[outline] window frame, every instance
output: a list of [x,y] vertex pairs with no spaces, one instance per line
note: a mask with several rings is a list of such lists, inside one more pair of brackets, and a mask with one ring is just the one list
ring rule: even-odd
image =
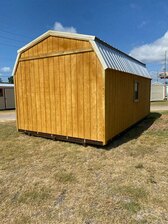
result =
[[3,97],[4,96],[3,89],[4,88],[0,88],[0,97]]
[[139,102],[139,91],[140,93],[139,89],[140,90],[139,86],[140,88],[140,84],[138,80],[134,80],[134,102]]

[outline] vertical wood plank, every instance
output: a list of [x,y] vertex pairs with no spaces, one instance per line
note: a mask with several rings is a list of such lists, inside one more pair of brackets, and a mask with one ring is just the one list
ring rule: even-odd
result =
[[103,106],[105,99],[105,97],[103,93],[104,93],[104,87],[103,72],[102,67],[100,63],[97,58],[97,66],[96,64],[97,68],[97,124],[98,140],[103,141],[105,132],[104,127],[105,122],[104,119],[104,104]]
[[78,54],[76,58],[76,67],[77,79],[78,95],[78,103],[77,101],[78,108],[78,112],[77,110],[78,116],[78,135],[80,138],[84,138],[84,68],[83,64],[84,64],[83,58],[83,54]]
[[34,56],[37,56],[38,54],[38,48],[37,43],[34,47],[33,45],[33,52]]
[[48,43],[47,39],[49,38],[44,39],[41,43],[42,43],[42,51],[43,49],[42,53],[45,54],[48,52]]
[[63,47],[64,42],[64,38],[59,38],[59,51],[63,51],[64,49],[64,45]]
[[55,37],[53,37],[52,41],[53,39],[52,43],[53,47],[53,52],[55,52],[59,51],[59,38]]
[[[34,70],[34,61],[32,60],[33,61],[29,61],[29,66],[28,64],[30,71],[29,69],[30,74],[30,78],[29,80],[31,87],[31,94],[30,92],[31,100],[31,104],[29,106],[31,109],[31,117],[29,117],[29,120],[31,120],[31,130],[36,131],[37,129],[37,123],[36,125],[37,121],[36,123],[37,118],[36,107],[36,93],[35,84],[35,80],[34,75],[35,77]],[[29,95],[27,90],[27,97],[28,99],[28,95]]]
[[45,58],[43,61],[44,65],[43,63],[44,68],[43,66],[44,70],[44,84],[45,100],[44,98],[45,102],[45,106],[44,110],[45,108],[46,120],[46,129],[47,133],[51,133],[51,110],[50,105],[51,107],[50,100],[50,87],[49,76],[49,72],[48,67],[49,69],[48,63],[48,59]]
[[77,82],[76,65],[76,55],[74,54],[75,55],[71,55],[71,74],[72,90],[72,109],[73,125],[73,137],[78,137],[78,115],[77,110],[78,112],[78,108],[77,101],[78,103],[77,96],[78,98]]
[[109,72],[105,74],[105,122],[106,128],[105,126],[106,135],[106,139],[110,138],[109,137],[109,129],[110,113],[110,76]]
[[35,94],[36,98],[35,96],[36,104],[35,102],[36,108],[36,131],[41,132],[41,104],[40,89],[40,82],[41,74],[39,74],[39,60],[35,60],[33,61],[34,63],[34,81],[35,85],[34,86],[35,90]]
[[39,59],[39,72],[40,78],[39,82],[40,86],[40,96],[41,112],[41,132],[45,133],[47,132],[46,123],[47,122],[46,115],[46,99],[45,86],[44,79],[46,78],[46,74],[44,72],[44,59]]
[[42,55],[43,53],[43,46],[42,41],[40,42],[36,45],[37,47],[37,55]]
[[56,131],[56,115],[55,110],[56,112],[55,97],[55,78],[53,72],[53,66],[54,68],[53,60],[54,60],[52,57],[48,59],[49,67],[49,74],[50,90],[50,105],[51,103],[50,107],[51,113],[50,111],[51,127],[51,133],[53,133],[53,135]]
[[53,51],[52,47],[53,49],[52,43],[52,37],[51,36],[47,38],[47,42],[48,48],[47,53],[49,53],[53,52]]
[[71,70],[71,59],[70,55],[66,55],[68,56],[65,56],[65,69],[66,85],[66,102],[67,118],[67,136],[73,136],[73,130],[72,113],[72,87]]
[[64,57],[60,56],[62,57],[59,57],[59,61],[60,77],[60,88],[61,104],[61,123],[62,135],[66,135],[66,101],[65,97],[66,91],[65,79],[64,66]]
[[61,126],[62,128],[62,121],[61,123],[62,118],[61,111],[61,99],[60,82],[60,76],[59,63],[59,59],[58,57],[54,57],[54,69],[55,85],[55,97],[56,113],[56,128],[57,134],[60,134],[61,136],[62,131]]
[[83,54],[84,60],[84,123],[85,129],[84,127],[85,133],[85,139],[90,139],[91,135],[90,117],[90,76],[89,65],[90,67],[89,62],[89,53],[85,53]]
[[91,122],[90,120],[91,126],[91,139],[96,140],[97,140],[97,97],[96,93],[97,89],[97,81],[96,76],[97,78],[96,69],[96,60],[95,53],[91,52],[93,53],[90,53],[90,97],[91,113],[91,118],[90,116]]
[[22,64],[22,79],[23,77],[22,84],[23,91],[22,93],[24,96],[23,101],[24,107],[23,105],[24,109],[24,112],[23,117],[24,115],[25,130],[32,130],[32,123],[31,118],[32,114],[31,107],[31,88],[30,71],[29,62],[27,62]]

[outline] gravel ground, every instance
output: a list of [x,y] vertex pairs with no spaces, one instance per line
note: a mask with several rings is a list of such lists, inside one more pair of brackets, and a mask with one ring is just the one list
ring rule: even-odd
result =
[[16,115],[15,110],[10,110],[8,111],[0,111],[0,122],[12,121],[16,120]]

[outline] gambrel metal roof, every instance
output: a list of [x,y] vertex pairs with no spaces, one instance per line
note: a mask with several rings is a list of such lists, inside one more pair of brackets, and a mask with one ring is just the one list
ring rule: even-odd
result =
[[36,44],[42,40],[49,36],[56,36],[70,38],[84,40],[86,40],[90,42],[100,61],[104,69],[110,68],[116,70],[124,72],[133,74],[147,78],[151,79],[150,75],[146,67],[146,65],[132,57],[121,51],[113,47],[101,40],[94,36],[80,34],[63,32],[55,31],[47,31],[47,32],[37,38],[22,48],[18,50],[18,55],[14,66],[13,73],[14,76],[15,72],[20,55],[22,52]]
[[134,74],[148,78],[150,78],[150,76],[148,70],[146,69],[146,65],[139,61],[122,52],[103,42],[97,39],[95,42],[100,53],[105,63],[107,68],[111,68],[112,69],[129,73]]

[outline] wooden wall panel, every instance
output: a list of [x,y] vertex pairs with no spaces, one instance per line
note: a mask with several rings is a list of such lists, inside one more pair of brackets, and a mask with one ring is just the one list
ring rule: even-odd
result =
[[[16,75],[16,80],[18,111],[18,123],[19,129],[23,129],[27,130],[73,137],[100,141],[104,142],[104,130],[105,124],[104,117],[104,71],[95,53],[93,52],[84,52],[80,53],[54,57],[42,58],[31,60],[26,60],[19,63]],[[42,54],[54,50],[59,51],[80,48],[78,49],[91,47],[89,42],[69,39],[62,38],[58,38],[52,37],[41,42],[24,53],[24,55],[35,55],[39,52]],[[26,105],[22,103],[26,101]]]
[[38,60],[34,60],[34,79],[35,85],[36,101],[36,116],[37,124],[36,129],[38,132],[42,129],[41,124],[42,123],[41,120],[42,119],[41,116],[42,111],[41,104],[41,96],[40,92],[41,92],[40,84],[40,80],[41,76],[39,72],[39,62]]
[[46,38],[40,42],[31,47],[25,51],[21,54],[21,58],[25,58],[31,56],[36,56],[49,53],[61,51],[75,50],[78,49],[87,49],[91,47],[90,43],[88,41],[69,39],[71,38],[64,38],[52,36]]
[[[35,77],[37,74],[35,74],[36,70],[35,72],[35,67],[34,65],[35,61],[31,60],[33,61],[29,61],[30,73],[30,80],[31,90],[30,94],[31,98],[31,108],[32,112],[31,113],[32,119],[31,121],[31,116],[29,119],[30,120],[32,124],[32,130],[35,131],[37,130],[37,112],[36,97],[36,90],[37,92],[36,88]],[[29,94],[27,90],[27,92],[27,98],[30,96],[28,96]],[[26,84],[28,81],[27,79],[27,81]]]
[[[45,132],[47,132],[46,125],[46,108],[45,110],[46,106],[45,95],[46,95],[45,90],[45,85],[44,81],[46,77],[46,74],[44,72],[44,60],[38,60],[38,64],[39,68],[38,66],[39,70],[38,68],[39,74],[39,81],[38,79],[40,91],[40,95],[39,99],[40,98],[41,114],[40,113],[41,121],[41,132],[47,133]],[[40,133],[40,128],[39,131]]]
[[61,99],[60,82],[60,72],[59,63],[59,59],[60,58],[56,57],[52,59],[54,59],[54,69],[55,85],[55,99],[56,111],[55,115],[56,115],[55,121],[56,119],[56,132],[54,132],[60,135],[62,134],[62,122],[61,105]]
[[51,118],[50,113],[51,109],[50,96],[50,87],[49,76],[49,72],[48,67],[49,69],[48,63],[48,59],[44,59],[43,62],[44,80],[43,78],[44,82],[44,91],[45,95],[44,93],[45,107],[44,107],[46,118],[45,122],[46,129],[46,133],[50,133],[51,131]]
[[75,54],[70,56],[71,58],[71,76],[72,92],[72,114],[73,130],[73,135],[74,137],[78,137],[78,103],[77,105],[78,99],[78,87],[77,80],[76,63],[76,56]]
[[94,53],[90,53],[90,63],[93,65],[90,65],[90,107],[91,105],[90,109],[91,129],[91,139],[97,139],[97,97],[96,93],[97,89],[97,81],[96,62],[97,61],[95,55],[94,57]]
[[55,84],[54,67],[54,62],[53,64],[54,58],[50,57],[52,58],[48,58],[48,67],[49,65],[48,69],[49,73],[48,78],[50,85],[50,93],[49,91],[50,99],[50,112],[51,128],[51,133],[55,133],[56,131],[56,112],[55,95]]
[[66,109],[66,82],[64,70],[64,59],[66,59],[62,56],[60,57],[59,58],[59,70],[60,86],[60,96],[61,112],[61,131],[62,129],[61,135],[65,135],[66,136],[67,129],[66,112],[67,112]]
[[29,62],[25,63],[21,63],[21,70],[20,68],[21,74],[21,84],[20,82],[21,94],[23,99],[21,107],[23,107],[23,116],[24,128],[25,130],[29,130],[30,127],[32,130],[32,124],[31,120],[32,116],[31,110],[31,93],[30,95],[28,98],[28,94],[30,90],[30,94],[31,92],[31,87],[29,83],[31,82],[27,82],[30,78],[30,68],[28,64]]
[[102,140],[104,143],[105,141],[105,72],[102,67],[102,66],[98,60],[97,59],[96,66],[96,74],[97,72],[96,80],[97,84],[96,85],[96,94],[97,116],[97,139]]
[[72,109],[72,84],[71,71],[70,67],[71,69],[71,57],[72,56],[69,55],[65,56],[65,69],[66,85],[66,102],[67,118],[67,131],[66,135],[69,136],[73,136],[73,126]]
[[85,138],[84,129],[84,71],[83,62],[84,64],[83,58],[83,54],[78,54],[78,56],[76,58],[76,68],[77,80],[78,96],[77,100],[78,110],[78,136],[82,137],[80,138]]
[[[106,84],[105,85],[106,90],[105,95],[106,93],[105,102],[105,113],[106,119],[105,117],[106,125],[106,141],[107,141],[118,134],[123,131],[149,114],[150,110],[150,98],[149,100],[150,92],[150,80],[145,78],[126,73],[121,72],[108,69],[106,72],[105,79]],[[137,102],[134,101],[134,82],[136,79],[139,83],[139,101]]]

